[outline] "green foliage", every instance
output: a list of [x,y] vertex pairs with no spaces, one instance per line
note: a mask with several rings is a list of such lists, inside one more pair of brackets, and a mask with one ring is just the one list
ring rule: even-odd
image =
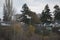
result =
[[24,15],[28,13],[29,13],[30,10],[27,5],[28,4],[24,4],[22,7],[23,11],[21,11]]
[[27,5],[28,4],[24,4],[22,7],[23,10],[21,11],[23,16],[22,15],[23,19],[23,22],[27,24],[28,24],[32,21],[29,21],[32,19],[28,19],[27,16],[24,15],[27,15],[30,11]]
[[[50,10],[48,5],[46,5],[44,11],[43,9],[42,14],[41,21],[43,22],[47,22],[52,20],[51,13],[50,15]],[[47,20],[48,19],[50,20]]]
[[60,9],[58,5],[56,5],[54,6],[55,10],[54,12],[55,20],[60,20]]
[[[37,17],[36,13],[31,11],[27,5],[28,4],[24,4],[22,7],[23,10],[21,11],[23,15],[23,22],[28,24],[32,23],[30,24],[36,23],[40,23],[40,19]],[[27,16],[32,17],[30,19],[25,16],[25,15],[29,15]]]

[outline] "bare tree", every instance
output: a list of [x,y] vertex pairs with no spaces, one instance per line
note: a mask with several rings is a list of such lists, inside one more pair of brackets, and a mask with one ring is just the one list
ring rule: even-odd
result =
[[3,21],[11,21],[13,15],[14,9],[13,11],[12,0],[5,0],[4,8],[2,9],[4,10],[3,13],[4,11]]

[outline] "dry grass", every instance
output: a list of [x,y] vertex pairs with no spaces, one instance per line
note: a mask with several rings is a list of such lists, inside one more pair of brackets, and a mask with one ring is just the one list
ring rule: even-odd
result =
[[55,33],[53,33],[51,32],[49,36],[45,36],[37,34],[35,34],[34,30],[35,32],[35,27],[31,25],[27,26],[29,27],[27,31],[24,32],[24,31],[20,23],[14,23],[14,25],[13,23],[11,27],[6,27],[8,26],[4,27],[0,27],[0,40],[59,40],[60,36]]

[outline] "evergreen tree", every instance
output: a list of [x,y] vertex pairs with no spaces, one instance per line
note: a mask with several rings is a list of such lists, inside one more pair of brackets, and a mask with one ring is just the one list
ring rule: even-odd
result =
[[55,20],[60,20],[60,9],[58,5],[56,5],[54,6],[55,10],[54,12]]
[[[33,24],[36,23],[40,23],[40,19],[37,17],[36,13],[31,11],[27,5],[28,4],[24,4],[22,7],[23,11],[22,10],[23,18],[24,22],[27,23],[25,22]],[[26,16],[27,15],[30,17],[32,18],[27,18]]]
[[22,7],[23,11],[21,11],[22,13],[23,18],[23,22],[29,24],[31,19],[27,18],[27,16],[26,16],[29,12],[30,10],[27,5],[28,4],[24,4]]
[[47,4],[42,12],[41,21],[44,22],[51,22],[52,18],[50,12],[50,10],[48,4]]

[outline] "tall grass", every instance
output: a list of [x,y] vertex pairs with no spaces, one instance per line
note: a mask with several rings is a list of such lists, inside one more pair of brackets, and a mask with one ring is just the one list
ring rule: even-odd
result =
[[40,35],[35,33],[35,28],[36,30],[35,26],[32,25],[28,25],[28,27],[27,31],[24,31],[22,26],[21,23],[13,23],[10,27],[4,26],[6,27],[0,26],[0,40],[59,40],[60,36],[55,33],[52,32],[48,35],[50,36],[43,36],[42,34]]

